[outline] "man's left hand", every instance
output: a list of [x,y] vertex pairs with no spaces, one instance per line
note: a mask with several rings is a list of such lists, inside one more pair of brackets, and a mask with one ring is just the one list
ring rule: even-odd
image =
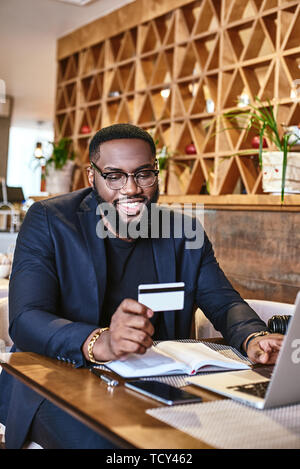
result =
[[270,335],[260,336],[255,338],[249,343],[247,351],[248,358],[253,362],[268,365],[276,364],[275,363],[285,335],[279,334],[268,334]]

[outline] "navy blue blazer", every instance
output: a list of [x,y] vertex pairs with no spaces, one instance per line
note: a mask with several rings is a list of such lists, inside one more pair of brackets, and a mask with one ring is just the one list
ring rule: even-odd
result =
[[[97,201],[91,187],[33,204],[28,211],[18,236],[9,288],[10,335],[14,343],[13,351],[29,351],[72,363],[76,367],[86,366],[81,348],[87,336],[101,324],[101,312],[106,286],[106,258],[104,241],[96,235],[96,225],[100,217],[96,213]],[[166,336],[160,339],[189,338],[195,307],[200,307],[209,319],[231,345],[238,348],[249,334],[261,330],[266,330],[266,326],[233,288],[218,265],[210,242],[205,233],[203,246],[198,249],[185,249],[185,237],[177,238],[172,233],[169,238],[154,238],[152,242],[155,262],[159,282],[185,281],[185,299],[184,310],[164,314]],[[6,444],[8,448],[18,448],[22,446],[34,415],[43,398],[3,371],[0,376],[0,421],[6,425]]]

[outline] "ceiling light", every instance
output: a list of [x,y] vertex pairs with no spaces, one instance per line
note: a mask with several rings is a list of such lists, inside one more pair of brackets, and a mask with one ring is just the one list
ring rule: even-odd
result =
[[42,143],[41,142],[37,142],[36,145],[36,147],[34,151],[34,157],[40,159],[43,157],[42,147]]
[[163,98],[166,99],[169,97],[170,93],[170,89],[168,88],[164,89],[162,89],[160,93]]

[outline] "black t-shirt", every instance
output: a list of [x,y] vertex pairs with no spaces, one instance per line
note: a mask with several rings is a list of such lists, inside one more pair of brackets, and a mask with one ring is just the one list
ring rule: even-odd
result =
[[[151,239],[137,238],[139,239],[130,242],[117,238],[112,238],[106,237],[105,243],[107,262],[107,283],[101,318],[101,327],[108,327],[112,316],[121,302],[126,298],[138,299],[138,285],[157,283],[158,281],[154,260]],[[152,339],[158,339],[162,332],[163,324],[163,320],[162,313],[155,313],[151,321],[155,328],[155,333]]]

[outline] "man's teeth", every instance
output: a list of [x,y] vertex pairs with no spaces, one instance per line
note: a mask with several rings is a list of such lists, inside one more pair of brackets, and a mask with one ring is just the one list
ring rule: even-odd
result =
[[134,207],[134,206],[138,206],[139,204],[139,202],[125,202],[121,203],[122,205]]

